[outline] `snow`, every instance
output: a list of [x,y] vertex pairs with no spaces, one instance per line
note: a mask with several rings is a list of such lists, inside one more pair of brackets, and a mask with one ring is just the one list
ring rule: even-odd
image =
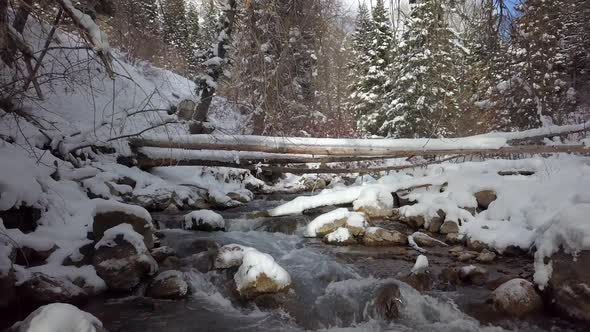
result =
[[138,233],[134,231],[132,225],[126,223],[122,223],[105,231],[103,236],[101,240],[95,244],[95,248],[97,249],[104,246],[109,247],[114,247],[117,245],[115,239],[120,235],[122,235],[124,240],[134,246],[138,254],[143,254],[147,252],[147,248],[144,242],[144,237]]
[[[102,327],[102,323],[97,318],[91,314],[83,311],[72,305],[63,303],[53,303],[39,308],[29,315],[29,318],[32,318],[27,326],[21,326],[20,332],[97,332],[96,327]],[[26,327],[26,330],[21,328]]]
[[331,243],[339,243],[344,242],[348,240],[352,237],[351,234],[347,228],[343,227],[340,227],[333,232],[327,235],[327,241]]
[[360,192],[359,196],[360,197],[353,202],[353,206],[354,210],[358,210],[362,208],[372,207],[375,208],[392,209],[394,205],[393,197],[390,191],[383,188],[375,187],[367,187]]
[[28,155],[24,151],[2,141],[0,143],[0,155],[3,156],[0,160],[0,174],[3,174],[0,178],[0,211],[8,210],[13,207],[18,207],[23,203],[30,206],[35,204],[38,200],[42,191],[41,185],[37,180],[38,177],[48,176],[31,162]]
[[427,257],[423,255],[419,255],[417,258],[415,263],[411,271],[412,274],[420,274],[426,272],[429,266],[429,263]]
[[199,210],[197,211],[193,211],[188,214],[184,215],[184,229],[190,229],[195,224],[199,225],[200,224],[205,224],[209,225],[213,228],[225,228],[225,223],[223,217],[219,214],[210,210]]
[[247,248],[244,252],[242,263],[234,277],[238,291],[242,291],[255,282],[260,275],[264,274],[273,281],[281,288],[285,288],[291,284],[291,278],[289,274],[286,270],[276,263],[273,257],[269,255],[252,248]]
[[346,225],[354,227],[366,227],[366,223],[364,214],[356,212],[352,212],[345,208],[339,208],[334,210],[327,213],[321,215],[317,217],[308,224],[304,233],[305,237],[316,237],[319,229],[326,225],[342,219],[346,219]]

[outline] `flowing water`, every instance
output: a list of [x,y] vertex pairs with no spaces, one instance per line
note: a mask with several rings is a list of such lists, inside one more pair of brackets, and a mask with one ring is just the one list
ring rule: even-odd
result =
[[[145,332],[152,331],[296,331],[311,330],[356,331],[500,331],[504,329],[524,331],[583,331],[580,327],[555,319],[541,317],[526,321],[495,320],[493,324],[480,322],[464,312],[477,312],[474,303],[482,303],[489,291],[481,287],[464,288],[447,291],[434,291],[424,295],[396,279],[399,272],[410,268],[417,254],[410,250],[329,247],[314,239],[305,239],[301,235],[304,226],[314,215],[249,220],[244,216],[249,212],[266,210],[279,204],[281,199],[290,199],[290,197],[268,196],[256,200],[243,207],[222,212],[229,226],[228,232],[205,233],[177,230],[182,215],[155,214],[154,218],[164,226],[162,244],[174,248],[180,257],[193,255],[195,241],[211,240],[221,245],[235,243],[252,247],[269,254],[290,273],[295,286],[288,294],[263,297],[251,302],[242,301],[236,296],[231,271],[187,272],[192,293],[187,299],[174,301],[148,299],[138,296],[114,299],[98,298],[84,308],[101,319],[109,331]],[[394,323],[384,322],[376,313],[373,300],[378,288],[386,283],[398,283],[403,299],[400,316]],[[518,261],[514,261],[515,266],[523,265]],[[486,321],[484,313],[479,320]],[[442,263],[446,259],[439,255]]]

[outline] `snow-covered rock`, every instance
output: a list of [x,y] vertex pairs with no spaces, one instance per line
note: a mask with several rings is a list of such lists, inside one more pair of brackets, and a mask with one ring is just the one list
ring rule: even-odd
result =
[[349,211],[345,208],[340,208],[318,216],[307,225],[304,235],[307,237],[323,237],[341,227],[347,227],[354,237],[360,235],[368,225],[366,217],[363,213]]
[[[0,294],[4,294],[0,298],[0,309],[9,305],[16,299],[15,276],[13,266],[13,262],[15,254],[15,248],[10,244],[6,243],[2,240],[0,240]],[[1,228],[2,219],[0,219],[0,232]]]
[[512,280],[505,282],[493,291],[490,298],[493,305],[496,310],[505,314],[514,316],[521,317],[539,310],[542,308],[543,304],[541,297],[536,291],[532,283],[524,279],[512,279]]
[[447,245],[447,244],[432,237],[424,233],[420,232],[416,232],[411,235],[411,236],[413,240],[418,246],[423,247],[448,246]]
[[184,221],[183,228],[188,230],[203,231],[211,232],[214,231],[225,231],[225,222],[222,216],[219,214],[210,210],[197,210],[199,211],[194,211],[184,216]]
[[227,193],[227,196],[231,199],[235,201],[237,201],[241,203],[247,203],[253,200],[254,198],[254,194],[249,190],[245,189],[242,189],[238,190]]
[[282,292],[287,290],[291,287],[292,283],[291,277],[287,271],[275,262],[274,258],[268,254],[262,253],[253,248],[249,248],[244,250],[242,259],[242,263],[235,275],[234,278],[238,291],[242,297],[250,299],[262,294]]
[[388,230],[378,227],[368,227],[365,232],[362,239],[362,243],[367,246],[400,246],[407,245],[407,236],[398,231],[392,230]]
[[353,207],[355,211],[362,212],[370,218],[392,217],[394,205],[394,200],[391,192],[378,187],[367,187],[361,191],[359,198],[353,202]]
[[38,273],[34,273],[23,284],[19,286],[19,296],[29,303],[40,304],[45,304],[59,302],[72,303],[88,296],[85,290],[63,277],[53,277]]
[[419,255],[417,258],[415,263],[411,270],[412,275],[413,274],[418,274],[425,273],[428,269],[429,265],[427,257],[423,255]]
[[443,234],[459,233],[459,226],[456,221],[448,220],[443,222],[439,230],[440,233]]
[[72,305],[63,303],[53,303],[41,307],[30,314],[24,321],[16,323],[10,330],[17,332],[106,332],[101,322],[95,316],[83,311]]
[[159,263],[163,261],[168,257],[172,256],[176,256],[176,253],[174,249],[170,247],[166,246],[160,246],[162,247],[155,248],[151,250],[151,254],[154,259],[157,263]]
[[350,245],[358,243],[351,233],[348,228],[341,227],[326,235],[323,239],[324,242],[328,244],[339,245]]
[[129,290],[137,286],[142,279],[157,272],[158,268],[158,264],[149,253],[141,235],[134,231],[131,225],[127,224],[121,224],[105,231],[103,238],[95,246],[96,250],[93,260],[93,264],[96,269],[97,274],[104,280],[109,288],[115,290]]
[[240,266],[242,262],[244,251],[247,247],[235,244],[229,244],[220,248],[214,261],[214,268],[219,269],[225,269],[233,267]]
[[102,239],[106,230],[121,224],[128,224],[132,226],[133,230],[142,236],[145,245],[148,249],[153,247],[153,226],[151,216],[148,211],[141,207],[122,203],[112,200],[96,199],[92,201],[95,205],[94,220],[92,227],[94,238],[97,242]]
[[160,273],[150,283],[146,291],[147,296],[162,299],[178,299],[187,295],[188,291],[188,285],[184,278],[184,276],[182,272],[174,270],[169,270]]

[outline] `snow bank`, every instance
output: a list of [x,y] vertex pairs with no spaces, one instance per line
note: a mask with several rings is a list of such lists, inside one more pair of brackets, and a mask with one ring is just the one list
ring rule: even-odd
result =
[[102,328],[102,324],[96,317],[89,313],[82,311],[73,305],[62,303],[53,303],[39,308],[29,315],[25,321],[17,324],[20,325],[19,331],[24,332],[96,332],[97,328]]
[[37,181],[38,177],[48,176],[48,174],[37,167],[30,159],[24,150],[19,149],[10,144],[5,144],[0,139],[0,174],[3,174],[0,178],[0,211],[8,210],[13,207],[18,207],[22,204],[32,205],[36,204],[40,197],[42,192],[41,184]]

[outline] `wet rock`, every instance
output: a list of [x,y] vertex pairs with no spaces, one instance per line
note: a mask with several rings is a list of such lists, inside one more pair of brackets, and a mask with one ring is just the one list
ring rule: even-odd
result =
[[487,245],[484,243],[478,240],[467,239],[467,240],[466,244],[468,248],[474,251],[480,252],[487,248]]
[[113,243],[105,244],[98,243],[96,249],[93,259],[93,264],[97,273],[105,282],[111,290],[127,291],[138,285],[142,279],[154,274],[158,269],[158,265],[151,255],[148,253],[146,248],[138,248],[137,244],[129,242],[124,235],[120,234],[114,238]]
[[219,269],[228,269],[228,268],[240,266],[242,263],[243,254],[246,247],[240,245],[234,244],[230,244],[222,247],[218,251],[214,261],[214,268]]
[[398,285],[394,283],[390,283],[380,287],[377,291],[377,294],[374,301],[376,311],[381,318],[385,320],[391,321],[399,318],[400,314],[400,308],[402,304],[401,293]]
[[497,199],[497,196],[495,192],[491,190],[485,190],[475,193],[474,195],[477,201],[478,205],[479,208],[484,209],[484,210],[488,208],[491,203]]
[[76,331],[85,332],[91,331],[96,332],[106,332],[102,324],[97,318],[90,314],[80,310],[74,306],[64,303],[52,303],[39,308],[27,316],[22,322],[18,322],[7,331],[14,332],[31,332],[35,331],[52,332]]
[[20,230],[24,233],[29,233],[34,231],[37,227],[37,222],[41,216],[41,210],[37,208],[23,205],[18,208],[13,208],[4,211],[0,211],[0,219],[2,219],[5,228],[15,228]]
[[341,218],[343,219],[338,219],[326,224],[322,225],[321,227],[316,230],[316,236],[322,238],[331,233],[342,227],[346,227],[347,223],[347,218]]
[[192,253],[199,253],[211,250],[218,250],[219,246],[215,241],[207,239],[197,239],[193,241],[192,241],[189,246],[188,251]]
[[164,211],[169,205],[173,203],[173,196],[171,192],[163,190],[156,190],[155,193],[148,195],[134,195],[131,199],[131,204],[138,205],[150,211]]
[[111,211],[103,213],[96,213],[92,228],[94,239],[96,242],[101,240],[105,231],[118,225],[123,224],[127,224],[131,225],[134,231],[141,235],[146,246],[149,249],[153,248],[154,243],[153,240],[153,227],[151,220],[147,220],[133,214],[129,214],[122,211]]
[[75,266],[80,267],[86,265],[92,265],[92,258],[94,254],[95,250],[94,246],[94,242],[90,242],[78,248],[78,252],[67,256],[62,263],[62,265],[67,266]]
[[476,258],[478,255],[477,253],[468,251],[469,252],[465,252],[461,253],[457,256],[457,260],[458,260],[461,262],[465,262]]
[[175,250],[170,247],[166,246],[161,246],[163,247],[156,248],[151,251],[151,254],[154,259],[157,263],[160,263],[170,256],[176,256],[176,254]]
[[571,255],[560,252],[551,257],[553,271],[548,288],[547,293],[555,309],[562,315],[569,318],[583,321],[590,322],[590,251],[582,251],[577,256],[575,262]]
[[483,285],[487,282],[488,274],[487,270],[479,266],[469,265],[470,266],[465,266],[459,269],[458,274],[460,280],[465,283],[470,284],[479,285]]
[[254,196],[252,192],[246,189],[242,190],[241,190],[233,192],[230,192],[226,195],[233,200],[243,203],[247,203],[253,200]]
[[32,303],[38,305],[58,302],[69,303],[77,302],[88,295],[85,290],[64,278],[58,278],[39,273],[34,273],[31,278],[26,281],[17,288],[18,297],[22,299],[28,303]]
[[410,191],[408,190],[400,190],[402,191],[397,191],[394,196],[394,206],[401,207],[409,205],[412,205],[416,203],[416,201],[410,200],[409,197]]
[[498,312],[517,317],[522,317],[540,310],[542,309],[543,303],[540,296],[536,291],[532,283],[524,279],[513,279],[496,288],[491,295],[490,300],[493,306]]
[[420,292],[425,292],[429,291],[433,288],[434,282],[433,278],[430,272],[419,273],[415,274],[413,273],[404,277],[400,278],[400,280],[406,283],[416,290]]
[[442,210],[438,210],[437,212],[437,216],[431,218],[428,228],[429,231],[433,233],[437,233],[440,231],[446,217],[446,213]]
[[400,216],[400,221],[406,224],[414,229],[418,229],[425,225],[425,220],[423,216]]
[[458,233],[447,233],[446,236],[445,241],[450,244],[462,244],[464,241],[464,236]]
[[407,236],[398,231],[392,230],[387,230],[382,228],[376,227],[368,227],[365,232],[362,239],[362,243],[367,246],[403,246],[408,244]]
[[146,295],[153,298],[164,299],[179,299],[185,297],[188,292],[188,285],[184,278],[184,276],[182,272],[175,270],[168,270],[157,275],[148,286],[146,290]]
[[185,120],[188,121],[192,120],[195,112],[196,112],[196,104],[193,100],[186,99],[182,101],[176,106],[176,113],[179,119]]
[[446,246],[446,244],[424,233],[419,232],[415,232],[412,236],[417,245],[421,247],[431,247],[442,246]]
[[25,246],[23,246],[16,251],[16,256],[15,263],[19,265],[28,266],[36,266],[45,264],[47,259],[51,256],[52,253],[56,251],[58,247],[54,245],[54,246],[46,250],[35,249]]
[[446,267],[440,271],[439,275],[438,276],[439,283],[445,286],[449,286],[458,284],[460,280],[458,271],[456,268],[452,268]]
[[327,244],[344,246],[349,245],[357,244],[356,240],[352,234],[348,229],[344,227],[340,227],[333,232],[328,234],[323,238],[323,242]]
[[476,259],[478,262],[485,263],[490,263],[494,261],[496,257],[496,254],[493,252],[487,249],[483,249],[481,253],[480,252]]
[[442,234],[456,234],[459,232],[459,228],[458,224],[455,221],[447,220],[441,225],[439,232]]
[[210,210],[197,210],[185,215],[184,220],[183,228],[189,230],[210,232],[219,231],[225,231],[225,221],[221,215]]

